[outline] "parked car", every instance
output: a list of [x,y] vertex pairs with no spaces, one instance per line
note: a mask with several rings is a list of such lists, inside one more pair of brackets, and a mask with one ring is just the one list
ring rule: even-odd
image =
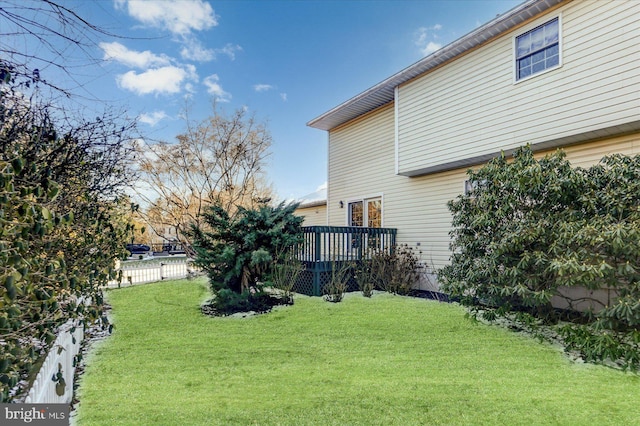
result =
[[142,244],[127,244],[126,249],[132,254],[130,255],[141,254],[145,254],[149,253],[151,249],[150,246]]
[[169,243],[164,243],[162,247],[162,251],[167,253],[171,255],[180,254],[185,254],[185,252],[182,246],[182,244],[173,242],[167,242]]

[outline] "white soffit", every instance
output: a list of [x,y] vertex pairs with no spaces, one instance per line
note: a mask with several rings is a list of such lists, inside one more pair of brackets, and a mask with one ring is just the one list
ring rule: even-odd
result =
[[567,0],[528,0],[509,11],[444,47],[370,88],[307,123],[308,126],[323,130],[329,130],[394,100],[394,88],[466,52],[509,30],[548,9]]

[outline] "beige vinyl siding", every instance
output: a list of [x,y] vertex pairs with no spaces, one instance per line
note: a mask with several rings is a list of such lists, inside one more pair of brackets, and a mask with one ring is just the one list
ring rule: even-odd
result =
[[[329,149],[328,224],[336,226],[347,226],[347,201],[354,199],[381,196],[383,201],[383,227],[398,228],[398,243],[408,244],[417,251],[422,251],[421,259],[428,265],[445,265],[449,258],[448,246],[449,242],[448,231],[452,221],[445,202],[462,192],[466,169],[410,179],[395,174],[394,153],[394,105],[388,105],[347,125],[330,132]],[[344,202],[344,207],[340,208],[340,201]]]
[[[534,144],[640,120],[640,1],[574,1],[486,45],[451,63],[400,87],[398,93],[398,172],[405,173],[510,149],[527,143]],[[550,20],[560,15],[562,67],[527,79],[514,84],[514,37]]]
[[[395,175],[394,170],[394,107],[389,105],[336,130],[330,132],[329,151],[328,225],[347,226],[347,200],[372,196],[383,196],[383,227],[398,228],[398,242],[412,247],[431,271],[448,264],[450,255],[449,247],[451,224],[451,215],[446,207],[447,202],[462,194],[467,167],[413,178]],[[563,148],[568,158],[575,166],[587,167],[599,161],[603,156],[614,153],[631,155],[640,154],[640,134],[636,133]],[[539,157],[555,150],[537,153]],[[340,208],[340,201],[344,202],[344,207]]]
[[[383,195],[383,188],[389,185],[387,180],[394,175],[394,123],[393,106],[389,105],[346,126],[331,132],[329,142],[328,201],[329,225],[340,226],[347,226],[347,202],[351,200]],[[387,226],[383,205],[383,226]],[[344,208],[340,208],[339,201],[343,201]]]
[[[567,158],[573,166],[580,167],[589,167],[599,162],[602,157],[617,153],[632,156],[640,154],[640,133],[604,139],[585,144],[570,146],[562,149],[567,154]],[[554,150],[538,153],[535,157],[540,157]]]
[[294,214],[297,216],[301,216],[305,218],[304,219],[303,226],[320,226],[327,225],[327,209],[326,205],[319,205],[319,206],[299,208],[295,210]]

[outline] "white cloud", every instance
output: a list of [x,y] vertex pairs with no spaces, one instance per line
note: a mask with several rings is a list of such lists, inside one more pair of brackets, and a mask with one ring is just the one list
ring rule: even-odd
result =
[[205,78],[203,82],[207,88],[207,92],[215,97],[216,100],[220,102],[229,102],[232,97],[230,93],[224,91],[222,87],[219,83],[219,78],[217,74],[213,74]]
[[280,93],[280,96],[283,101],[286,102],[288,99],[287,93]]
[[168,117],[166,113],[163,111],[155,111],[149,114],[145,113],[144,113],[139,116],[139,121],[143,123],[147,124],[151,126],[155,126],[157,124],[162,120]]
[[217,17],[209,3],[202,0],[116,0],[115,4],[117,8],[126,8],[129,15],[146,25],[159,28],[166,29],[174,34],[181,35],[185,35],[195,31],[205,30],[218,25]]
[[414,41],[415,45],[419,47],[422,54],[426,56],[438,50],[442,47],[441,43],[436,42],[439,38],[438,31],[442,30],[443,26],[440,24],[435,24],[428,27],[421,27],[415,32],[414,37]]
[[191,37],[188,37],[183,40],[183,47],[180,53],[183,59],[204,62],[213,60],[216,56],[216,52],[212,49],[208,49],[203,46],[201,42],[196,39]]
[[187,93],[186,92],[185,97],[189,98],[194,95],[196,94],[196,89],[193,84],[189,83],[185,83],[184,88],[184,89]]
[[134,71],[130,71],[124,74],[117,76],[117,82],[120,87],[131,91],[139,95],[152,94],[174,94],[180,92],[183,82],[188,79],[197,79],[194,66],[188,66],[184,68],[173,66],[167,66],[165,67],[150,69],[141,73],[137,73]]
[[427,44],[422,50],[422,52],[425,56],[438,50],[443,46],[441,44],[430,41]]
[[235,53],[243,50],[241,46],[229,43],[222,48],[214,49],[214,52],[216,55],[221,54],[227,55],[232,61],[235,60]]
[[269,84],[257,84],[253,86],[253,89],[257,92],[263,92],[268,91],[274,88],[275,87]]
[[204,47],[200,41],[192,37],[183,37],[182,42],[183,46],[181,53],[182,58],[189,60],[194,60],[202,62],[210,61],[216,59],[220,54],[228,56],[231,61],[235,60],[235,53],[242,50],[241,46],[238,45],[228,44],[221,48],[210,49]]
[[103,42],[98,45],[104,52],[103,60],[114,60],[128,66],[143,69],[154,66],[161,66],[170,64],[170,59],[165,55],[157,55],[147,50],[142,52],[130,50],[125,46],[117,42],[107,43]]

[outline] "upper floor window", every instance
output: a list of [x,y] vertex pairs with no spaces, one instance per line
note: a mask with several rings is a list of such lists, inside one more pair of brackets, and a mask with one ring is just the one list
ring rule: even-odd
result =
[[523,79],[549,69],[554,68],[560,65],[560,37],[559,18],[554,19],[515,38],[516,60],[516,81]]

